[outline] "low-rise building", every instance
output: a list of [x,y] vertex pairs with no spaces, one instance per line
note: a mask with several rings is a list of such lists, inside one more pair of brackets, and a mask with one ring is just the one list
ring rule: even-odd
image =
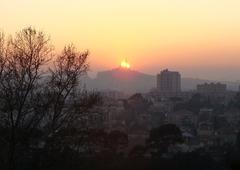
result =
[[224,96],[226,94],[227,90],[227,86],[226,84],[218,83],[203,83],[205,84],[201,84],[197,85],[197,92],[203,95],[208,96],[222,96],[222,95]]

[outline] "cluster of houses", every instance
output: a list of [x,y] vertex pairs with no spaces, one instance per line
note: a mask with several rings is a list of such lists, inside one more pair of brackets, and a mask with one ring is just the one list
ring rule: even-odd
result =
[[[97,125],[99,128],[103,128],[108,131],[118,130],[128,134],[129,145],[133,147],[137,145],[144,145],[147,138],[148,138],[150,130],[165,124],[176,124],[180,129],[184,138],[185,143],[184,143],[188,150],[193,150],[196,148],[208,146],[219,146],[227,144],[231,145],[235,144],[240,125],[240,109],[235,107],[225,107],[221,110],[217,110],[210,105],[207,107],[201,107],[197,110],[198,111],[186,108],[188,107],[179,108],[175,107],[180,104],[187,103],[196,92],[192,92],[176,99],[173,98],[163,99],[156,98],[150,94],[142,94],[138,93],[131,96],[125,96],[118,91],[115,95],[113,91],[110,93],[104,92],[104,100],[103,105],[95,109],[96,114],[92,114],[93,116],[90,120],[99,120]],[[236,94],[231,92],[230,98],[223,86],[224,93],[227,96],[220,95],[221,99],[214,93],[214,97],[203,95],[208,101],[212,103],[226,106],[232,99],[233,101]],[[202,87],[200,87],[202,91]]]

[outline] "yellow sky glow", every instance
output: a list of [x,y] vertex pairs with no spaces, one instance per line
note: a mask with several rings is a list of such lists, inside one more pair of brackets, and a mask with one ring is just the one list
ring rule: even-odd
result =
[[[42,30],[51,36],[52,42],[58,52],[65,44],[73,43],[81,50],[89,49],[90,53],[90,61],[92,72],[117,67],[123,58],[128,58],[132,68],[145,72],[154,74],[165,67],[181,70],[186,76],[190,76],[195,75],[191,71],[192,68],[210,68],[218,68],[239,67],[240,59],[240,0],[123,0],[119,1],[107,0],[0,0],[0,29],[8,33],[13,33],[25,27],[30,25]],[[198,73],[194,73],[197,77]]]

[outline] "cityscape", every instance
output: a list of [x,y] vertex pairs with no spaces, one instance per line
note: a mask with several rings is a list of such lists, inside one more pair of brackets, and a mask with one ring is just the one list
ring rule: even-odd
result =
[[[100,91],[106,101],[105,105],[106,113],[103,125],[109,129],[123,131],[130,135],[134,136],[133,143],[137,141],[143,146],[149,135],[150,130],[160,124],[174,124],[178,126],[187,142],[181,149],[190,151],[205,146],[221,146],[225,144],[233,145],[236,142],[240,117],[239,110],[236,101],[240,91],[227,90],[227,85],[219,82],[198,84],[195,90],[187,91],[181,91],[181,74],[176,71],[170,71],[166,69],[156,75],[156,86],[147,93],[138,93],[130,95],[120,91],[108,90]],[[127,75],[129,70],[124,70]],[[130,118],[132,122],[128,122]]]
[[34,0],[0,0],[0,170],[240,170],[240,30],[240,0],[170,0],[123,0],[119,1],[103,0]]

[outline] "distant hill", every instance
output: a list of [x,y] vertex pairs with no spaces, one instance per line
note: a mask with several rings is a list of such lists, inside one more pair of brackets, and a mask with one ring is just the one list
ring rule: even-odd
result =
[[[96,77],[97,78],[92,79],[86,76],[84,81],[88,89],[107,90],[113,90],[122,91],[126,93],[133,93],[140,92],[142,93],[149,92],[149,90],[156,87],[156,76],[143,73],[134,70],[122,68],[115,68],[115,69],[104,71],[99,72]],[[206,82],[208,83],[213,82],[217,82],[215,81],[201,79],[189,78],[182,78],[182,89],[183,91],[194,90],[196,89],[197,84],[201,84]],[[218,81],[227,84],[228,89],[230,90],[234,90],[234,91],[238,90],[239,82],[234,82]]]
[[87,78],[86,84],[88,88],[94,89],[105,90],[117,90],[122,91],[128,93],[144,92],[148,92],[151,88],[155,87],[155,76],[151,75],[149,75],[136,71],[129,69],[121,68],[117,68],[112,70],[104,71],[98,73],[95,79],[93,79]]

